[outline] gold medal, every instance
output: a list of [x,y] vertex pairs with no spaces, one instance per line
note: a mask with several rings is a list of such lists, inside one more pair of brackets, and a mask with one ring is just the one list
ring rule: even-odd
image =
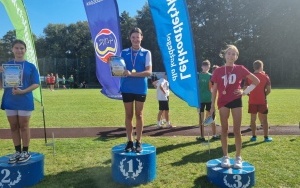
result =
[[[132,67],[135,67],[136,59],[139,53],[141,48],[139,48],[139,50],[134,54],[132,47],[131,48],[131,57]],[[133,68],[131,72],[134,73],[137,71]],[[134,57],[135,55],[134,60],[132,56],[134,55]]]
[[226,95],[226,91],[225,90],[221,93],[224,95]]

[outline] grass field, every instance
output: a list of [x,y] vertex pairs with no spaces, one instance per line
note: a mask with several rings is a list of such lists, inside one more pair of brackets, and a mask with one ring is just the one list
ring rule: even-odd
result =
[[[45,90],[42,91],[43,95],[46,126],[49,127],[79,127],[112,126],[124,126],[124,110],[122,101],[109,99],[102,95],[98,89],[69,89],[67,90],[59,90],[55,91]],[[298,125],[300,120],[299,113],[297,113],[300,102],[300,97],[296,97],[300,95],[300,89],[273,89],[268,99],[269,103],[269,119],[270,125]],[[186,126],[195,125],[198,123],[198,116],[196,108],[190,107],[183,101],[171,93],[170,100],[170,118],[173,124],[176,125]],[[154,89],[150,89],[145,105],[144,113],[145,125],[152,125],[156,123],[156,118],[158,110],[158,104],[156,98],[156,93]],[[39,103],[35,103],[36,110],[33,113],[31,121],[31,127],[43,127],[43,122],[42,109]],[[247,112],[247,103],[248,97],[243,97],[244,111],[242,124],[248,126],[250,121]],[[8,128],[8,123],[1,123],[0,128]],[[1,119],[6,119],[4,112],[0,113]]]
[[[45,179],[34,187],[43,188],[48,187],[52,188],[79,187],[124,188],[126,187],[113,182],[111,172],[111,148],[115,145],[126,142],[125,138],[96,138],[56,139],[56,154],[52,155],[52,148],[45,146],[43,139],[31,139],[30,150],[45,154]],[[143,141],[157,147],[157,177],[153,182],[138,186],[144,188],[162,187],[173,188],[177,187],[188,188],[211,188],[215,187],[207,181],[206,172],[206,162],[211,159],[222,157],[221,142],[212,142],[209,151],[207,146],[196,142],[194,137],[144,137]],[[105,98],[97,89],[62,90],[56,91],[43,90],[46,122],[47,127],[78,127],[101,126],[122,126],[124,121],[124,112],[122,102]],[[261,188],[275,187],[281,188],[300,187],[299,155],[300,151],[300,136],[273,136],[274,141],[270,143],[264,143],[260,137],[256,143],[248,141],[249,137],[244,136],[242,155],[244,159],[254,165],[256,169],[256,187]],[[298,125],[299,119],[298,107],[300,103],[299,95],[300,90],[294,89],[273,89],[269,99],[270,113],[269,117],[271,125]],[[188,107],[186,103],[171,94],[170,100],[171,118],[174,125],[196,125],[198,121],[197,113],[195,108]],[[145,125],[152,125],[156,122],[157,104],[155,97],[155,90],[150,89],[145,108]],[[36,109],[33,114],[30,127],[43,127],[41,108],[36,102]],[[12,141],[0,139],[0,156],[14,152]],[[229,152],[231,157],[235,155],[234,138],[229,138]],[[1,117],[2,121],[1,128],[9,128],[4,114],[2,110]],[[249,118],[244,109],[243,125],[248,125]],[[244,107],[248,103],[244,96]]]
[[[45,146],[42,139],[33,139],[31,143],[31,150],[45,154],[45,179],[34,187],[41,188],[64,188],[68,187],[93,188],[125,188],[126,186],[119,185],[112,180],[111,169],[111,148],[116,145],[124,142],[125,138],[113,138],[109,139],[101,138],[79,138],[75,139],[56,139],[56,155],[52,156],[52,149]],[[162,187],[171,188],[214,188],[214,186],[207,181],[206,172],[206,162],[211,159],[220,157],[221,153],[220,142],[215,142],[211,143],[211,149],[209,154],[208,147],[195,141],[195,137],[145,137],[144,142],[150,143],[156,146],[157,150],[157,178],[152,182],[138,187],[145,188],[158,188]],[[256,170],[256,187],[261,188],[295,188],[300,187],[299,155],[300,136],[274,136],[274,142],[270,143],[266,143],[259,141],[255,143],[248,142],[249,137],[243,137],[243,158],[255,166]],[[13,152],[11,140],[1,140],[0,145],[1,148],[0,155],[4,155]],[[234,157],[234,140],[232,137],[229,141],[229,148],[230,156]]]

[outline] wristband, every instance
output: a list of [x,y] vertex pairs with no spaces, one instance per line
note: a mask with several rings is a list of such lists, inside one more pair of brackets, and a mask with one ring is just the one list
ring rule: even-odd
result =
[[257,85],[252,84],[250,85],[243,91],[243,95],[246,95],[250,93],[256,86]]

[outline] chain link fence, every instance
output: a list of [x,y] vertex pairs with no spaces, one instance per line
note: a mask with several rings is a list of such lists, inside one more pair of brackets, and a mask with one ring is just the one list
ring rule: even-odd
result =
[[[79,87],[80,83],[84,82],[89,86],[87,87],[95,88],[99,88],[100,86],[96,76],[96,68],[95,59],[93,58],[39,58],[38,61],[39,72],[41,77],[41,82],[43,87],[46,87],[45,78],[47,75],[53,73],[54,75],[57,74],[61,80],[63,74],[66,79],[68,85],[68,79],[72,74],[74,78],[75,87]],[[3,59],[0,58],[1,65],[6,62],[10,60],[1,58]]]

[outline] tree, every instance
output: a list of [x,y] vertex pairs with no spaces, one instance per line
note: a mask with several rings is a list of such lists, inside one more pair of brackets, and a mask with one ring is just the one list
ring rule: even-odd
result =
[[135,19],[130,17],[128,12],[125,11],[121,13],[120,19],[121,23],[120,23],[122,39],[122,48],[127,48],[131,46],[131,43],[129,39],[129,33],[133,27],[134,28],[136,25],[136,21]]
[[165,71],[161,53],[165,52],[161,52],[158,45],[157,40],[155,29],[150,10],[148,3],[146,3],[143,7],[141,11],[138,11],[138,13],[136,17],[137,26],[143,31],[143,39],[142,43],[143,47],[144,47],[150,50],[152,55],[152,61],[153,71]]
[[12,49],[11,51],[12,47],[11,45],[12,43],[16,38],[16,35],[15,30],[11,30],[9,31],[5,34],[1,40],[1,46],[0,57],[3,58],[3,61],[7,61],[8,59],[13,58]]

